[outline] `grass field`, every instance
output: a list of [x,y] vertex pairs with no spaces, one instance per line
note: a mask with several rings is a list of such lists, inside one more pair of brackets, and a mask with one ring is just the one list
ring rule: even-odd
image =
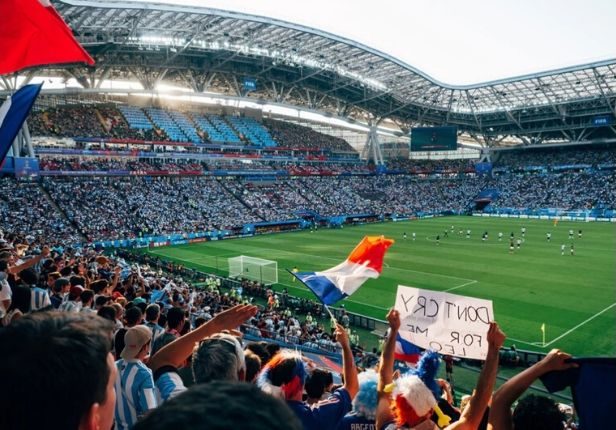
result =
[[[495,316],[508,336],[508,344],[514,343],[521,349],[544,351],[557,347],[579,356],[616,355],[616,225],[604,223],[561,222],[554,228],[552,221],[462,217],[440,218],[373,224],[334,230],[305,231],[153,249],[150,253],[205,271],[227,274],[227,258],[242,255],[277,260],[279,270],[279,288],[286,287],[293,296],[313,297],[307,289],[297,282],[291,282],[291,277],[284,269],[296,266],[302,271],[322,270],[334,266],[343,260],[364,235],[384,235],[397,240],[386,255],[383,273],[379,279],[369,281],[344,303],[349,311],[383,319],[387,310],[393,303],[396,289],[399,284],[493,300]],[[513,254],[508,253],[510,232],[520,238],[523,225],[527,230],[522,247]],[[458,235],[458,229],[472,230],[471,239]],[[546,344],[542,345],[541,323],[546,323]],[[489,232],[489,240],[482,243],[481,236],[484,230]],[[568,240],[569,228],[576,230],[574,240]],[[570,243],[575,244],[575,256],[569,255]],[[552,232],[552,242],[546,242],[547,231]],[[566,244],[565,255],[561,256],[560,244]],[[583,229],[583,238],[577,238],[577,229]],[[500,230],[504,234],[501,243],[496,237]],[[441,234],[440,244],[436,245],[435,236]],[[449,231],[448,238],[442,237],[445,230]],[[416,240],[412,241],[412,232],[416,232]],[[402,239],[405,231],[409,238]]]

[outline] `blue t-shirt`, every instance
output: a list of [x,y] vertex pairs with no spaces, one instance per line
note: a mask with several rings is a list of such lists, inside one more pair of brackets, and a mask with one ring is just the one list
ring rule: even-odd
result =
[[334,391],[329,398],[311,406],[299,401],[287,401],[288,405],[300,420],[304,430],[335,430],[342,419],[351,409],[351,399],[347,389],[341,388]]
[[336,430],[376,430],[376,425],[374,419],[368,419],[362,416],[360,416],[354,413],[349,413],[341,420]]

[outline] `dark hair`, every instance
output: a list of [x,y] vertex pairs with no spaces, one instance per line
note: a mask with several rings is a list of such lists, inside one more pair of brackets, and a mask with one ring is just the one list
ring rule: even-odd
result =
[[194,325],[195,325],[195,329],[199,327],[207,322],[206,318],[200,316],[200,317],[195,318]]
[[31,298],[32,292],[29,287],[21,286],[17,286],[13,288],[11,302],[8,311],[15,309],[21,310],[20,311],[25,314],[31,311]]
[[6,271],[8,267],[8,262],[5,260],[0,260],[0,271]]
[[100,279],[102,280],[93,281],[90,285],[90,287],[95,293],[96,294],[100,294],[104,289],[108,287],[109,284],[108,281]]
[[[52,428],[77,429],[84,415],[94,403],[104,403],[106,396],[106,389],[110,374],[107,359],[110,348],[112,324],[99,317],[80,314],[55,312],[40,312],[21,318],[0,331],[0,344],[4,350],[11,353],[0,354],[0,368],[10,370],[4,373],[0,393],[0,402],[3,406],[3,412],[0,416],[0,428],[24,430],[50,428],[49,418],[53,417]],[[36,405],[36,414],[31,408]]]
[[263,344],[259,342],[251,342],[246,345],[245,349],[250,351],[255,354],[259,357],[263,367],[270,360],[271,356]]
[[103,306],[98,310],[97,315],[112,322],[115,322],[116,312],[115,308],[112,306],[105,305],[107,306]]
[[124,316],[127,323],[127,325],[132,326],[138,324],[142,319],[143,314],[142,313],[139,307],[135,306],[132,307],[127,309],[126,308]]
[[38,280],[38,276],[36,272],[33,268],[27,268],[19,273],[19,277],[23,282],[29,286],[36,284]]
[[81,293],[80,298],[82,302],[83,303],[87,303],[88,301],[92,300],[94,296],[94,292],[91,290],[85,290]]
[[557,405],[548,397],[531,394],[520,400],[515,408],[512,416],[515,429],[534,430],[562,430],[565,417],[563,413],[559,410]]
[[71,275],[72,271],[71,267],[69,266],[65,266],[60,270],[60,274],[64,277]]
[[148,321],[152,321],[159,317],[160,315],[160,307],[156,304],[151,304],[146,307],[145,312],[146,320]]
[[75,285],[85,286],[85,279],[81,276],[74,275],[69,278],[70,285],[73,286],[77,286]]
[[61,292],[63,288],[71,284],[69,282],[66,278],[59,278],[54,282],[54,286],[53,288],[54,292]]
[[301,430],[302,426],[296,416],[284,402],[265,393],[252,384],[232,383],[219,381],[211,383],[193,386],[189,390],[170,400],[151,412],[134,426],[133,430],[174,430],[182,428],[206,428],[210,430],[223,430],[249,427],[253,430]]
[[325,392],[327,387],[333,383],[333,376],[331,372],[316,368],[307,377],[304,387],[309,398],[316,399],[320,399]]
[[261,369],[261,361],[259,357],[255,354],[248,350],[245,354],[246,372],[245,381],[251,383],[259,373]]
[[95,306],[103,306],[107,304],[111,299],[107,296],[99,295],[95,300]]
[[169,309],[167,313],[167,326],[171,329],[178,329],[184,321],[184,311],[180,308],[174,307]]

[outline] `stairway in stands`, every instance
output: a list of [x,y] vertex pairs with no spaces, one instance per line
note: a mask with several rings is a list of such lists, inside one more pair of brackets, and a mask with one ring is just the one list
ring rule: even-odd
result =
[[220,179],[216,179],[225,190],[226,191],[237,200],[245,207],[254,215],[258,217],[263,221],[267,221],[259,212],[254,210],[256,208],[254,208],[247,203],[241,196],[242,195],[237,195],[233,190],[228,187],[226,183],[227,181]]
[[67,224],[71,225],[76,232],[82,237],[84,241],[88,241],[89,239],[79,227],[77,224],[70,219],[67,214],[55,201],[51,196],[46,188],[42,184],[41,182],[38,182],[37,185],[41,191],[45,198],[49,204],[56,212],[60,214]]

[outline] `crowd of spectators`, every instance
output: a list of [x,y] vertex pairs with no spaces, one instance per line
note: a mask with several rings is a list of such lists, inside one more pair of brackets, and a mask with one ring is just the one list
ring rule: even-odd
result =
[[150,178],[134,177],[127,178],[45,178],[42,183],[44,187],[67,216],[89,240],[97,240],[115,238],[133,238],[151,234],[168,234],[231,229],[249,222],[260,221],[241,202],[231,196],[217,180],[206,178],[172,178],[164,177]]
[[[41,162],[43,170],[90,170],[113,169],[138,171],[139,175],[120,177],[44,177],[38,182],[22,182],[4,177],[0,195],[0,211],[4,224],[17,231],[35,231],[51,240],[81,242],[84,236],[89,240],[128,239],[151,235],[240,229],[245,224],[264,221],[282,221],[301,218],[315,213],[321,216],[360,215],[380,216],[443,212],[466,213],[474,208],[474,199],[484,190],[496,189],[498,196],[489,206],[489,210],[514,209],[519,210],[553,208],[564,210],[616,209],[616,171],[533,173],[504,173],[493,176],[465,176],[452,179],[422,179],[412,175],[342,176],[318,176],[287,178],[283,180],[243,180],[235,177],[173,176],[174,173],[202,171],[204,165],[192,161],[136,160],[132,161],[108,160],[103,163],[70,159],[48,159]],[[151,171],[164,171],[172,176],[142,176]]]
[[595,167],[601,164],[612,164],[616,163],[616,149],[612,148],[584,148],[574,147],[572,148],[551,148],[520,151],[505,151],[498,153],[495,162],[495,166],[499,166],[506,167],[513,170],[539,166],[548,167],[572,165],[588,165]]
[[264,123],[272,136],[278,143],[282,147],[287,147],[297,149],[305,148],[316,149],[321,149],[354,152],[355,151],[344,139],[315,131],[312,128],[284,121],[265,119]]
[[[68,247],[46,245],[5,229],[0,244],[0,365],[5,370],[0,398],[3,409],[0,420],[1,429],[127,429],[170,430],[180,428],[240,428],[301,430],[372,429],[501,429],[556,430],[576,428],[550,398],[528,395],[512,410],[513,404],[537,378],[583,365],[558,349],[494,390],[501,348],[506,337],[494,321],[487,332],[488,352],[472,395],[457,403],[448,380],[434,379],[442,357],[431,351],[425,352],[415,368],[403,366],[394,372],[394,351],[402,319],[394,309],[386,315],[389,328],[379,360],[360,368],[361,343],[341,318],[326,328],[315,318],[323,312],[320,306],[288,297],[285,291],[278,295],[262,285],[247,281],[241,283],[213,278],[153,257],[128,254],[105,255],[89,247],[78,252]],[[335,382],[332,368],[319,368],[315,362],[292,350],[302,345],[314,352],[335,352],[341,356],[340,383]]]
[[490,206],[495,209],[502,208],[526,208],[530,209],[553,208],[568,210],[580,210],[596,208],[611,209],[616,208],[616,172],[609,172],[546,174],[518,173],[511,173],[485,179],[484,188],[496,188],[501,195]]
[[58,211],[53,208],[53,204],[37,183],[19,182],[12,178],[0,178],[0,217],[2,229],[19,234],[27,234],[30,242],[37,242],[44,240],[53,243],[82,243],[83,238],[69,221]]

